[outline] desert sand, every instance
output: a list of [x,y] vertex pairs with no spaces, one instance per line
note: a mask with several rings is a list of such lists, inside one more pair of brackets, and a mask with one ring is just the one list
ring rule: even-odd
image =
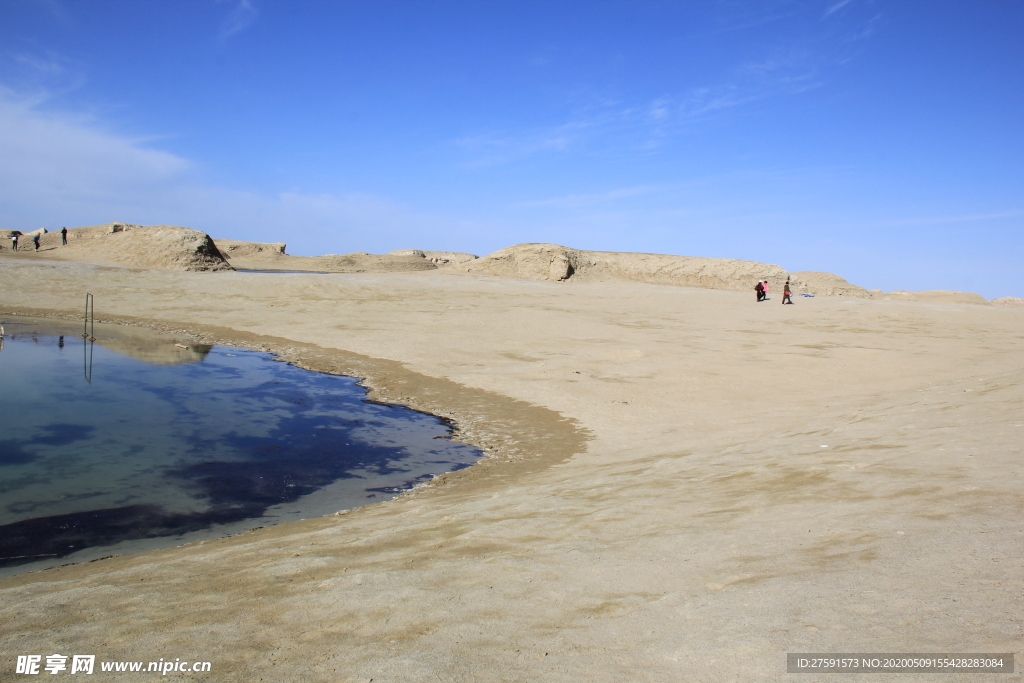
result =
[[[488,450],[482,462],[385,503],[176,548],[35,572],[0,580],[0,679],[12,678],[15,654],[93,653],[106,660],[190,659],[212,662],[212,674],[167,675],[167,680],[268,681],[784,681],[787,652],[1018,652],[1024,642],[1024,307],[947,300],[888,300],[872,295],[815,296],[784,307],[774,271],[771,301],[756,304],[752,292],[640,281],[580,260],[572,267],[591,276],[565,281],[553,258],[533,274],[487,272],[475,259],[434,269],[317,275],[129,268],[2,253],[0,315],[77,316],[84,291],[95,294],[97,319],[192,333],[196,341],[270,350],[306,368],[363,377],[374,398],[408,405],[455,420],[458,438]],[[941,680],[1021,680],[1020,675],[941,675]],[[904,675],[899,680],[937,680],[936,674]],[[683,265],[656,259],[660,272]]]

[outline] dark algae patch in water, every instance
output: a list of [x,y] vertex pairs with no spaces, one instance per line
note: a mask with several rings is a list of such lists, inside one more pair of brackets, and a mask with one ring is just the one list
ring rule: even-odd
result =
[[[479,450],[448,440],[449,427],[437,417],[365,400],[365,391],[350,378],[314,373],[272,360],[268,354],[217,346],[180,348],[181,344],[99,338],[94,348],[80,338],[19,331],[9,323],[0,356],[0,432],[0,567],[67,558],[84,550],[119,545],[116,552],[132,552],[132,540],[164,538],[169,546],[192,540],[194,534],[221,535],[283,520],[317,516],[388,498],[436,474],[463,469],[480,457]],[[70,560],[91,559],[81,553]]]

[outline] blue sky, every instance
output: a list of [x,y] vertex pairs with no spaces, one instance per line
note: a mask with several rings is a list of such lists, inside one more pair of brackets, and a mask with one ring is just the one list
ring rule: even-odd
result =
[[833,271],[866,288],[975,290],[989,298],[1024,293],[1024,3],[1005,0],[627,0],[347,0],[292,2],[273,0],[0,0],[0,227],[22,229],[122,221],[188,225],[217,237],[288,242],[289,252],[304,255],[413,248],[489,252],[519,242],[554,242],[577,248],[742,258],[776,263],[788,269]]

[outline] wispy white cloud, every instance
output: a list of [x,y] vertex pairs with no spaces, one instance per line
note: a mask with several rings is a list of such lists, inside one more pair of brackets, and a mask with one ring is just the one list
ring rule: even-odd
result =
[[853,32],[848,35],[847,40],[848,44],[866,40],[876,33],[882,25],[883,18],[883,14],[876,14],[861,23]]
[[[291,253],[382,251],[419,245],[423,248],[458,248],[450,220],[412,211],[388,199],[361,192],[311,193],[296,190],[285,192],[254,192],[205,183],[197,178],[198,163],[152,146],[152,142],[113,131],[91,116],[47,110],[49,99],[43,91],[27,97],[0,85],[0,211],[6,227],[35,229],[40,226],[80,225],[122,220],[145,224],[169,223],[190,226],[220,237],[289,242]],[[422,243],[423,232],[435,235],[429,244]]]
[[854,1],[852,0],[839,0],[828,6],[825,10],[823,16],[827,17],[831,15],[840,10]]
[[613,100],[594,102],[565,123],[525,130],[505,130],[474,134],[452,141],[469,155],[468,166],[475,167],[503,164],[536,154],[552,154],[583,151],[602,153],[610,150],[644,152],[658,149],[686,128],[729,110],[773,97],[796,94],[819,86],[821,82],[806,60],[776,58],[755,63],[743,63],[735,69],[734,80],[723,84],[695,87],[683,93],[661,96],[645,102],[627,103]]
[[567,195],[558,197],[522,202],[515,205],[516,208],[546,208],[550,207],[565,208],[572,208],[591,207],[606,204],[625,199],[651,194],[669,189],[673,185],[663,184],[652,184],[650,185],[639,185],[619,188],[597,193],[588,193]]
[[234,5],[223,23],[220,32],[220,39],[224,40],[240,32],[252,24],[258,16],[258,12],[251,0],[226,0]]
[[70,18],[65,6],[61,0],[33,0],[32,4],[42,9],[52,17],[66,24],[70,24]]
[[903,227],[950,224],[959,224],[980,223],[1010,218],[1024,217],[1024,210],[1009,210],[1005,211],[984,213],[928,216],[873,221],[863,224],[864,227]]
[[145,148],[133,141],[106,131],[83,118],[45,113],[41,108],[48,98],[40,92],[30,97],[20,97],[8,89],[0,88],[0,182],[6,202],[17,196],[21,202],[32,196],[40,198],[56,193],[66,198],[107,197],[126,188],[164,182],[183,173],[189,166],[187,161],[167,152]]
[[27,48],[16,50],[0,50],[0,67],[6,75],[5,85],[15,85],[23,90],[34,89],[48,93],[62,92],[67,93],[80,87],[86,82],[86,78],[77,60],[53,49],[36,47],[35,49]]
[[[795,96],[826,85],[831,69],[856,57],[866,42],[881,26],[882,16],[861,11],[868,5],[850,0],[830,0],[827,4],[782,2],[723,4],[722,30],[741,30],[791,18],[794,27],[779,34],[788,35],[788,42],[771,45],[761,58],[736,64],[730,75],[716,83],[696,84],[691,88],[664,92],[648,100],[616,101],[594,101],[581,107],[562,121],[527,129],[478,132],[454,141],[468,156],[468,167],[498,165],[541,154],[599,153],[652,153],[669,145],[674,139],[704,122],[755,106],[765,100]],[[817,21],[819,11],[835,20],[824,23]]]
[[578,144],[584,137],[586,130],[593,122],[577,121],[547,128],[542,128],[526,131],[492,131],[464,137],[453,141],[455,145],[470,155],[471,159],[467,164],[471,167],[484,167],[509,162],[533,154],[543,152],[563,152]]
[[64,60],[56,54],[51,52],[44,56],[25,53],[13,54],[13,60],[17,63],[43,76],[51,76],[63,74],[65,70]]

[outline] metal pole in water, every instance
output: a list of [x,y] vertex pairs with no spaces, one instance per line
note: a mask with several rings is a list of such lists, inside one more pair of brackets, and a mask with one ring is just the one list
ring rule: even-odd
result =
[[83,323],[83,332],[82,337],[89,340],[91,342],[95,342],[94,331],[94,296],[90,293],[86,293],[85,308]]
[[87,342],[83,346],[83,371],[85,380],[91,384],[92,374],[93,349],[95,340],[94,333],[94,296],[90,293],[86,293],[85,308],[83,319],[83,331],[82,338]]

